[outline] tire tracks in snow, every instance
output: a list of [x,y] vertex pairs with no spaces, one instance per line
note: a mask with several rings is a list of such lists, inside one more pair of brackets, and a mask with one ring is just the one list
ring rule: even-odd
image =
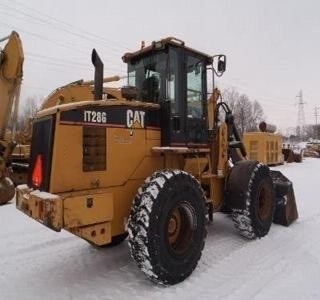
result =
[[[188,286],[197,285],[196,293],[193,293],[192,288],[185,299],[194,299],[194,297],[201,299],[250,299],[258,296],[261,290],[270,285],[289,272],[296,258],[307,255],[311,256],[312,263],[317,263],[319,268],[319,257],[315,257],[312,249],[316,246],[315,241],[306,239],[305,229],[307,228],[317,234],[320,223],[320,221],[316,216],[304,221],[304,226],[299,226],[299,221],[287,228],[282,226],[276,225],[272,226],[269,235],[259,240],[241,242],[230,235],[227,237],[215,236],[207,238],[206,250],[196,271],[198,275],[192,276],[184,283],[175,289],[175,295],[177,296],[185,294],[185,290]],[[259,278],[257,278],[257,268],[259,271]],[[215,243],[219,243],[218,248]],[[211,281],[206,278],[212,278]],[[210,291],[210,298],[208,292]]]

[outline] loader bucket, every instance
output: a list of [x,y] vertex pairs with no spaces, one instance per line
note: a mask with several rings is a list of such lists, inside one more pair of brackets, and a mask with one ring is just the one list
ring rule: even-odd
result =
[[279,224],[284,226],[288,226],[294,221],[298,218],[298,214],[292,182],[287,178],[279,171],[270,171],[270,175],[271,175],[275,190],[276,200],[275,210],[273,220],[274,223]]

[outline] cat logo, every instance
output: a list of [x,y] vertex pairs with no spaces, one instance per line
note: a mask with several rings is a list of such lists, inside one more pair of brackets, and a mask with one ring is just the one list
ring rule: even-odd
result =
[[130,128],[144,128],[145,126],[145,111],[134,110],[128,109],[126,113],[127,121],[127,127]]

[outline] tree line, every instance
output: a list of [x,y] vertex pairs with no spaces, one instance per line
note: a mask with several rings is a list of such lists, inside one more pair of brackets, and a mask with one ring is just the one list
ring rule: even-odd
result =
[[[226,88],[221,91],[222,100],[228,104],[234,116],[236,125],[241,135],[246,132],[258,131],[259,122],[265,121],[266,117],[260,103],[256,100],[251,101],[246,94],[240,94],[236,88]],[[16,127],[18,131],[29,131],[30,127],[29,126],[40,107],[41,101],[44,97],[37,96],[33,96],[26,99],[20,109],[18,121]],[[284,137],[288,142],[295,143],[303,140],[305,141],[311,138],[316,139],[320,139],[320,124],[316,125],[307,125],[301,130],[299,127],[295,128],[295,134],[292,133]],[[10,123],[9,130],[12,127]]]
[[[233,114],[235,119],[235,123],[238,129],[241,136],[246,132],[253,131],[258,131],[258,127],[259,123],[265,119],[263,108],[257,100],[251,101],[246,94],[241,94],[234,88],[227,88],[223,89],[221,93],[223,101],[227,103],[231,110]],[[17,127],[18,130],[23,130],[26,126],[35,116],[40,107],[39,103],[41,98],[36,96],[34,96],[26,99],[20,110]]]
[[265,116],[261,104],[256,100],[251,101],[246,94],[241,94],[234,88],[227,88],[223,89],[221,93],[223,101],[227,103],[231,110],[234,116],[235,123],[241,136],[246,132],[258,131],[259,123],[265,120]]

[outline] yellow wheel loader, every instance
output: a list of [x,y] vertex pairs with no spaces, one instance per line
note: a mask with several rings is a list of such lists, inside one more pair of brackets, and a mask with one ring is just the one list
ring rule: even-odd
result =
[[[21,41],[18,34],[13,31],[9,36],[0,39],[0,43],[6,41],[7,41],[3,49],[0,48],[0,205],[6,203],[14,197],[15,191],[14,185],[9,177],[10,175],[10,169],[9,167],[11,155],[16,145],[15,138],[15,127],[17,120],[19,100],[20,90],[23,72],[22,70],[24,57]],[[11,120],[12,130],[9,136],[6,131]]]
[[[221,76],[226,68],[226,57],[222,55],[211,56],[188,47],[180,39],[169,37],[156,42],[133,53],[124,54],[123,61],[128,65],[128,85],[116,90],[103,88],[103,64],[96,51],[92,51],[92,61],[95,67],[94,100],[67,103],[41,110],[34,121],[33,128],[28,184],[17,186],[16,203],[17,208],[35,220],[56,231],[66,230],[97,246],[115,246],[128,238],[131,254],[139,267],[149,279],[157,283],[168,285],[180,282],[189,276],[197,266],[205,242],[207,217],[211,221],[215,211],[229,211],[237,229],[247,239],[261,238],[267,234],[273,221],[287,226],[298,217],[292,183],[279,172],[271,172],[268,166],[246,159],[245,149],[237,131],[231,111],[216,88],[211,94],[207,82],[208,76]],[[222,114],[224,119],[218,120]]]

